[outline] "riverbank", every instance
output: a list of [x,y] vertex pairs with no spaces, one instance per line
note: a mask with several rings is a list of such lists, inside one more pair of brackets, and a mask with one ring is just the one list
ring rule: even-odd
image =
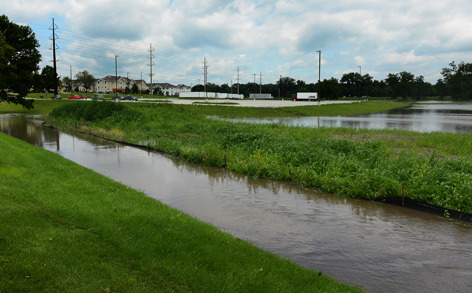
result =
[[[52,113],[50,121],[57,125],[115,140],[153,148],[192,162],[221,167],[254,177],[288,181],[298,185],[311,187],[343,196],[368,199],[397,198],[402,195],[402,189],[407,198],[464,213],[472,213],[472,184],[470,180],[472,165],[470,150],[472,143],[471,135],[443,133],[419,133],[403,131],[372,130],[340,128],[319,128],[289,127],[277,125],[258,125],[211,120],[205,117],[210,106],[147,105],[143,104],[123,105],[104,114],[104,105],[90,106],[79,106],[75,104]],[[219,107],[219,111],[228,111],[226,107]]]
[[0,291],[10,292],[67,291],[75,292],[114,291],[135,292],[175,291],[184,292],[246,292],[250,291],[271,292],[277,291],[292,292],[360,292],[361,290],[340,284],[320,273],[303,268],[289,261],[263,251],[246,242],[224,233],[177,210],[169,207],[143,194],[47,151],[0,133],[0,246]]

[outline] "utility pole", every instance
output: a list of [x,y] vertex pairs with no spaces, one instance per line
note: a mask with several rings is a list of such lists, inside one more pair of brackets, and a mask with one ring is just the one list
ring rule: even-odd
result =
[[72,87],[73,89],[72,76],[72,66],[70,66],[70,90],[72,95],[72,89],[73,91]]
[[141,72],[140,87],[140,92],[142,98],[142,85],[143,81],[142,76],[142,72]]
[[359,99],[361,96],[361,87],[362,71],[361,66],[356,66],[359,67],[360,78],[359,79]]
[[262,92],[262,72],[260,72],[260,95]]
[[319,90],[318,95],[318,102],[320,102],[321,96],[321,85],[320,81],[321,71],[321,50],[317,50],[319,51],[315,51],[319,53],[319,71],[318,69],[319,74],[318,83],[319,87],[318,92]]
[[153,49],[152,44],[150,44],[150,47],[148,51],[149,51],[150,55],[149,57],[150,61],[149,65],[150,67],[150,87],[151,93],[149,94],[153,95],[153,87],[152,78],[153,74],[152,71],[152,67],[154,64],[152,60],[154,56],[153,56],[152,52],[154,51],[154,47]]
[[207,90],[207,66],[206,57],[204,57],[204,63],[203,61],[204,68],[203,66],[204,72],[204,88],[206,99],[208,99]]
[[254,78],[254,86],[253,91],[255,95],[256,92],[256,75],[258,74],[253,74]]
[[[115,55],[115,96],[118,97],[118,82],[117,67],[117,57],[120,57],[117,55]],[[118,102],[118,98],[116,99]]]
[[56,44],[55,42],[56,38],[55,29],[58,27],[55,25],[54,18],[52,18],[52,38],[53,44],[52,48],[53,52],[53,58],[54,76],[54,95],[58,95],[57,84],[57,77],[56,52]]
[[239,82],[240,70],[238,65],[237,70],[237,93],[239,96]]
[[282,76],[283,75],[280,75],[279,82],[279,99],[281,97],[282,85],[282,80],[281,82]]

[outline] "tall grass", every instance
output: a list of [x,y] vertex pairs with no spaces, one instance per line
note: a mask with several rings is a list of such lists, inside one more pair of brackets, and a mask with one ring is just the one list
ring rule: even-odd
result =
[[[82,130],[93,133],[98,133],[103,129],[117,128],[123,132],[122,139],[128,142],[153,147],[192,162],[222,167],[257,178],[266,178],[289,181],[299,185],[314,187],[326,192],[332,192],[344,196],[370,199],[399,196],[403,185],[406,189],[406,195],[411,198],[450,209],[472,213],[472,164],[469,150],[472,142],[470,135],[456,135],[436,133],[420,135],[412,132],[293,127],[274,125],[259,125],[210,120],[204,117],[208,112],[200,107],[194,107],[171,105],[133,105],[132,108],[143,115],[138,123],[131,121],[126,117],[107,118],[93,123],[82,123]],[[57,123],[63,121],[56,116],[52,115]]]

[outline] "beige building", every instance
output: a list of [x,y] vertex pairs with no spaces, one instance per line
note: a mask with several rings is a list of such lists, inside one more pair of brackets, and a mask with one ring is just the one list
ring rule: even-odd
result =
[[134,80],[119,76],[117,77],[109,75],[108,76],[96,80],[94,87],[94,90],[99,93],[116,92],[117,90],[123,92],[125,91],[126,87],[131,88],[135,82]]

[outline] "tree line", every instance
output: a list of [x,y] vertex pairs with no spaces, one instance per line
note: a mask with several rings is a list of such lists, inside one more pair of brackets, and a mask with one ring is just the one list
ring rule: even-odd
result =
[[[382,80],[375,80],[368,74],[362,75],[356,72],[346,73],[339,80],[335,78],[325,79],[318,83],[307,83],[302,80],[296,80],[290,77],[282,77],[276,83],[270,84],[259,84],[250,82],[245,84],[234,84],[231,86],[227,84],[218,85],[211,83],[207,83],[207,92],[238,93],[247,97],[252,93],[269,93],[274,97],[289,98],[294,94],[298,92],[318,92],[321,97],[325,99],[333,99],[355,97],[377,97],[411,99],[418,100],[424,97],[440,97],[438,98],[450,97],[455,100],[467,100],[472,99],[472,63],[461,62],[458,64],[451,62],[448,67],[442,69],[441,73],[443,78],[438,80],[435,84],[425,81],[423,76],[416,76],[412,73],[404,71],[399,73],[389,73],[386,79]],[[192,91],[204,91],[204,86],[199,84],[192,87]]]

